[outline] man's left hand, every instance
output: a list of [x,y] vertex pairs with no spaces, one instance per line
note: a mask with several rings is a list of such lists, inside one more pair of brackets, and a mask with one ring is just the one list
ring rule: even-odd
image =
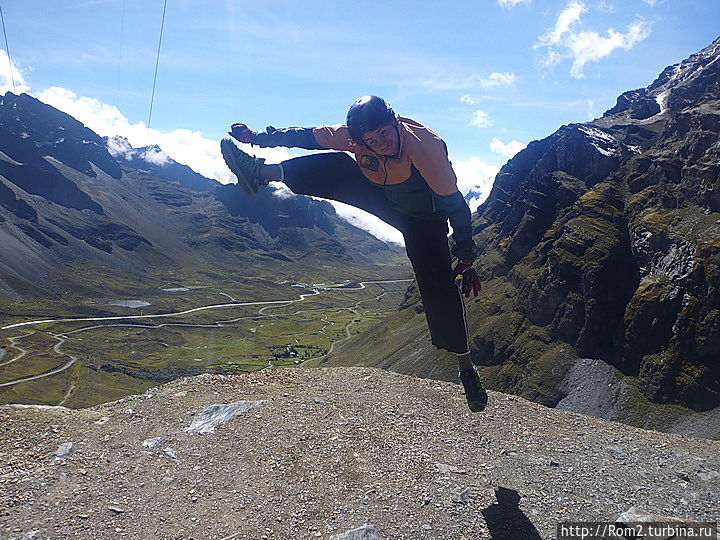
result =
[[458,260],[454,267],[455,274],[462,277],[462,291],[466,298],[470,296],[471,292],[476,298],[482,289],[482,286],[477,272],[473,266],[472,261],[464,260]]
[[227,133],[237,140],[242,143],[252,143],[253,138],[257,133],[250,129],[243,123],[234,123],[231,127],[231,131]]

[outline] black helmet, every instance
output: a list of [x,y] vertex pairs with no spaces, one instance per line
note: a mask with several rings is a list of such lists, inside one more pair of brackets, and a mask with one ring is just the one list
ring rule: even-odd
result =
[[395,113],[385,100],[377,96],[364,96],[357,99],[348,111],[346,124],[348,128],[351,138],[357,143],[364,144],[362,136],[363,134],[377,129],[383,126],[397,121]]

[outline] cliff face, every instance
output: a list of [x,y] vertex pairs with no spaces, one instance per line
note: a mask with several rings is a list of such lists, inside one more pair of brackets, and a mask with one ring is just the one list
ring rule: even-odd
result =
[[[567,343],[579,357],[601,358],[625,374],[637,377],[641,392],[651,401],[680,403],[700,411],[720,405],[720,300],[718,296],[720,251],[720,44],[720,39],[696,55],[666,70],[647,88],[624,93],[603,117],[589,123],[564,126],[545,140],[533,142],[501,169],[489,199],[480,207],[474,225],[481,251],[480,264],[487,282],[505,284],[505,296],[491,294],[486,299],[494,312],[474,336],[476,360],[487,365],[502,365],[494,373],[501,388],[513,389],[518,366],[542,375],[549,367],[530,365],[539,357]],[[508,318],[517,322],[512,332],[490,331],[491,327]],[[560,395],[546,386],[543,400],[551,403]],[[557,355],[551,353],[546,363],[556,364]]]

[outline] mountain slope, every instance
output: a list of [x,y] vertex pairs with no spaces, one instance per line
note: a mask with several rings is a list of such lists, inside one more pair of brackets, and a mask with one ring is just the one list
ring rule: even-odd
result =
[[[59,301],[79,274],[86,273],[91,278],[100,267],[142,288],[144,277],[178,271],[235,272],[242,267],[245,277],[261,275],[271,264],[277,277],[300,276],[324,271],[342,262],[350,275],[362,275],[378,263],[390,273],[404,273],[401,251],[350,225],[336,214],[330,203],[297,196],[277,197],[268,189],[250,200],[234,185],[221,185],[170,159],[157,147],[132,149],[125,139],[103,139],[71,117],[25,94],[16,96],[9,92],[0,101],[0,254],[0,294],[18,301],[54,294]],[[95,291],[102,291],[107,284],[99,279]]]
[[[486,285],[481,297],[468,305],[473,358],[483,369],[491,387],[518,394],[553,407],[582,385],[589,391],[595,383],[589,370],[580,382],[573,377],[587,359],[596,359],[612,369],[622,388],[605,396],[605,410],[596,413],[633,423],[667,428],[690,410],[709,411],[720,406],[720,184],[720,43],[719,39],[704,50],[667,69],[649,87],[625,93],[603,117],[588,123],[566,125],[545,139],[532,142],[501,168],[489,197],[474,217],[474,235],[481,251],[477,264]],[[377,330],[372,341],[361,335],[346,348],[365,353],[368,365],[381,365],[404,372],[453,378],[452,361],[426,346],[417,295],[409,296],[405,311]],[[673,414],[666,415],[652,403],[673,405]],[[348,363],[351,357],[337,357],[329,362]],[[389,327],[399,341],[389,343]],[[706,436],[718,436],[717,431],[703,432]],[[413,362],[404,362],[412,350]]]

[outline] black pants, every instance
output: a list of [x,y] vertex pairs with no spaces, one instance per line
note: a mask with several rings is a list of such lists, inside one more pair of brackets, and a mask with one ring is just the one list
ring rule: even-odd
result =
[[355,160],[345,153],[325,153],[295,158],[282,162],[285,176],[284,182],[295,194],[310,195],[346,203],[375,215],[401,232],[404,237],[407,253],[414,270],[433,344],[438,348],[457,353],[466,353],[469,349],[464,304],[452,270],[447,238],[448,230],[447,220],[414,218],[396,210],[385,196],[380,187],[373,184],[363,175]]

